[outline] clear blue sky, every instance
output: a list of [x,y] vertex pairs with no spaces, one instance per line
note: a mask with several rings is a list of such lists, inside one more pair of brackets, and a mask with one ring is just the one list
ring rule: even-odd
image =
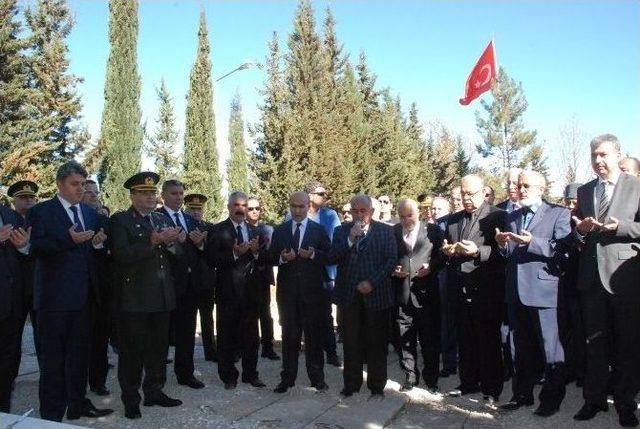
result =
[[[399,95],[406,111],[411,102],[417,102],[423,123],[437,120],[464,136],[470,145],[479,141],[475,126],[475,111],[481,108],[478,100],[466,107],[458,104],[468,73],[490,38],[494,35],[499,64],[514,78],[522,83],[529,105],[523,121],[528,129],[536,129],[552,158],[557,151],[559,129],[573,118],[583,125],[587,138],[606,132],[617,134],[625,151],[640,157],[640,3],[636,1],[536,2],[319,1],[314,3],[317,23],[320,27],[326,5],[330,3],[337,21],[337,35],[355,63],[360,49],[366,52],[370,67],[377,75],[379,86],[390,86],[393,93]],[[271,33],[277,31],[284,43],[292,28],[292,20],[297,3],[286,1],[142,1],[139,11],[140,28],[138,52],[139,70],[143,85],[141,103],[144,118],[152,126],[156,113],[155,88],[163,76],[173,96],[180,129],[184,128],[185,95],[188,88],[189,73],[195,57],[197,28],[200,6],[206,10],[212,53],[213,73],[217,78],[247,59],[264,60]],[[84,105],[83,115],[94,137],[99,134],[105,72],[108,53],[108,1],[72,0],[71,5],[76,21],[69,43],[72,71],[86,79],[80,87]],[[241,93],[246,120],[254,123],[258,118],[259,90],[266,76],[262,70],[250,69],[235,74],[219,82],[214,89],[219,153],[224,158],[228,152],[226,140],[229,104],[236,89]]]

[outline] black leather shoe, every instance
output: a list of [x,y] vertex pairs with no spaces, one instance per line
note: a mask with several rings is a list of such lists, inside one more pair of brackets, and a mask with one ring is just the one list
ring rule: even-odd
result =
[[528,398],[522,398],[512,397],[508,402],[499,406],[498,408],[503,411],[513,411],[517,410],[522,407],[529,406],[533,406],[534,400],[532,397]]
[[623,411],[619,411],[619,422],[622,427],[637,427],[639,423],[638,419],[637,418],[633,412],[629,410],[625,410]]
[[412,390],[415,384],[409,381],[405,381],[399,390],[401,392],[407,392]]
[[246,381],[243,380],[243,382],[249,384],[254,387],[259,388],[266,387],[266,384],[261,380],[257,377],[256,378]]
[[587,403],[586,402],[574,417],[574,419],[580,421],[584,421],[592,419],[598,412],[603,411],[607,412],[608,408],[607,405],[598,405]]
[[289,388],[293,386],[290,385],[282,382],[278,384],[274,390],[275,393],[286,393]]
[[184,379],[178,379],[178,384],[181,385],[185,385],[191,388],[196,389],[200,389],[205,387],[204,383],[203,383],[194,377],[192,375],[192,377]]
[[98,386],[100,387],[92,388],[91,387],[91,391],[97,395],[100,396],[107,396],[111,393],[110,392],[105,386]]
[[555,404],[550,404],[540,403],[540,404],[537,409],[533,412],[533,414],[541,417],[548,417],[553,415],[559,411],[559,406]]
[[427,386],[427,391],[432,394],[435,395],[440,394],[439,389],[437,385],[433,386]]
[[263,350],[261,354],[261,357],[266,358],[270,360],[276,361],[280,360],[280,358],[275,352],[273,349],[266,349],[268,350]]
[[384,397],[384,391],[380,389],[373,389],[375,390],[371,390],[371,394],[369,398],[367,399],[372,400],[376,400],[383,399]]
[[358,392],[360,390],[355,390],[349,389],[345,387],[341,390],[340,395],[341,395],[346,398],[347,397],[351,397],[353,394]]
[[112,409],[99,409],[95,407],[89,399],[85,399],[85,401],[80,409],[67,408],[67,420],[76,420],[82,417],[96,418],[105,416],[110,414],[115,411]]
[[318,391],[326,391],[330,388],[329,387],[324,381],[322,381],[312,384],[312,388],[313,387]]
[[447,392],[446,396],[453,397],[458,397],[466,395],[480,392],[480,390],[479,386],[471,387],[470,387],[459,386],[454,389],[448,392]]
[[163,407],[174,407],[182,405],[182,401],[177,399],[171,398],[162,392],[159,392],[153,396],[145,399],[143,403],[144,406],[150,406],[157,405]]
[[230,381],[224,383],[224,388],[227,390],[232,390],[236,388],[237,386],[237,381]]
[[140,409],[138,405],[126,405],[125,408],[125,417],[129,419],[137,419],[142,417]]
[[337,354],[333,355],[328,355],[327,358],[327,364],[337,367],[339,367],[343,364]]

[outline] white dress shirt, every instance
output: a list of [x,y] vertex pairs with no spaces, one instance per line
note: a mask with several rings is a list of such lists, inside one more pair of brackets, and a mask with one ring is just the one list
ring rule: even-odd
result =
[[300,229],[299,242],[297,243],[291,243],[295,245],[296,245],[296,250],[301,247],[302,242],[305,234],[308,221],[308,217],[298,222],[292,219],[292,237],[295,233],[295,231],[297,227],[297,224],[300,223]]
[[83,230],[86,230],[83,216],[81,208],[79,203],[75,204],[72,204],[58,194],[57,193],[57,197],[63,206],[64,209],[72,223],[75,225],[74,213],[71,209],[72,206],[75,206],[77,209],[78,216],[80,220],[81,224]]
[[605,184],[605,194],[610,205],[613,194],[614,190],[619,178],[622,173],[619,171],[610,178],[606,180],[603,180],[600,176],[594,189],[594,196],[593,194],[594,202],[594,213],[597,218],[599,206],[600,201],[599,200],[602,185],[603,181]]
[[182,210],[175,211],[169,207],[165,205],[164,204],[164,208],[169,215],[169,216],[174,224],[176,223],[175,213],[176,214],[177,212],[180,223],[181,224],[176,225],[180,227],[187,232],[189,232],[187,224],[183,214]]
[[417,223],[412,230],[408,231],[403,228],[402,231],[403,240],[406,246],[408,251],[412,251],[415,245],[420,227],[420,224]]

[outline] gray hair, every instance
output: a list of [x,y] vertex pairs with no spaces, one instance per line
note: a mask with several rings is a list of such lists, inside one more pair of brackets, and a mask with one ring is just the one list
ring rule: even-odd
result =
[[87,171],[81,164],[74,160],[70,160],[62,164],[58,169],[56,175],[56,181],[62,181],[68,177],[74,174],[80,175],[84,178],[88,177]]
[[597,148],[602,144],[607,142],[611,143],[615,150],[619,153],[621,150],[620,144],[618,139],[615,135],[611,134],[603,134],[596,137],[590,142],[590,146],[591,152]]
[[540,173],[536,171],[530,170],[524,170],[519,174],[519,178],[523,176],[523,175],[527,175],[536,177],[542,184],[544,189],[546,189],[547,183],[546,178]]
[[403,198],[398,201],[396,208],[396,213],[400,212],[401,208],[408,207],[412,210],[413,213],[419,213],[419,210],[418,203],[414,200],[410,198]]
[[350,202],[352,206],[357,202],[361,202],[367,205],[369,209],[373,208],[372,198],[370,196],[363,194],[357,194],[351,198]]
[[234,191],[229,195],[228,200],[228,204],[230,205],[234,203],[235,201],[239,199],[248,200],[248,197],[244,192],[240,191]]
[[176,179],[174,179],[164,180],[161,191],[163,193],[167,192],[170,188],[179,187],[181,187],[183,190],[187,188],[186,187],[184,183]]

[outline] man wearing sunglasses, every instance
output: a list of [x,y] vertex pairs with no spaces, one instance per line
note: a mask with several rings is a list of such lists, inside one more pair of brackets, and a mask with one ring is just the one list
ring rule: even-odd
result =
[[392,205],[391,198],[387,195],[382,195],[378,197],[378,201],[380,204],[380,213],[379,220],[390,225],[394,225],[399,223],[399,219],[395,217],[392,217]]
[[[257,265],[258,275],[262,297],[259,313],[259,319],[261,339],[260,340],[262,348],[261,356],[270,360],[280,360],[280,358],[273,349],[273,319],[270,312],[271,294],[271,285],[275,285],[272,266],[267,264]],[[268,250],[273,232],[273,227],[263,222],[260,222],[261,212],[261,207],[260,200],[256,197],[251,196],[247,201],[247,207],[246,222],[251,225],[257,228],[262,241]]]
[[[309,195],[310,201],[310,205],[308,213],[308,217],[322,226],[329,237],[332,238],[334,229],[341,224],[337,212],[326,205],[328,192],[320,182],[314,181],[307,185],[306,190]],[[337,354],[336,344],[336,340],[333,328],[333,320],[331,312],[331,297],[336,275],[336,265],[330,265],[326,267],[327,277],[325,283],[326,299],[322,304],[324,307],[324,314],[325,340],[323,344],[323,349],[326,353],[327,357],[327,363],[336,366],[340,366],[341,362]]]

